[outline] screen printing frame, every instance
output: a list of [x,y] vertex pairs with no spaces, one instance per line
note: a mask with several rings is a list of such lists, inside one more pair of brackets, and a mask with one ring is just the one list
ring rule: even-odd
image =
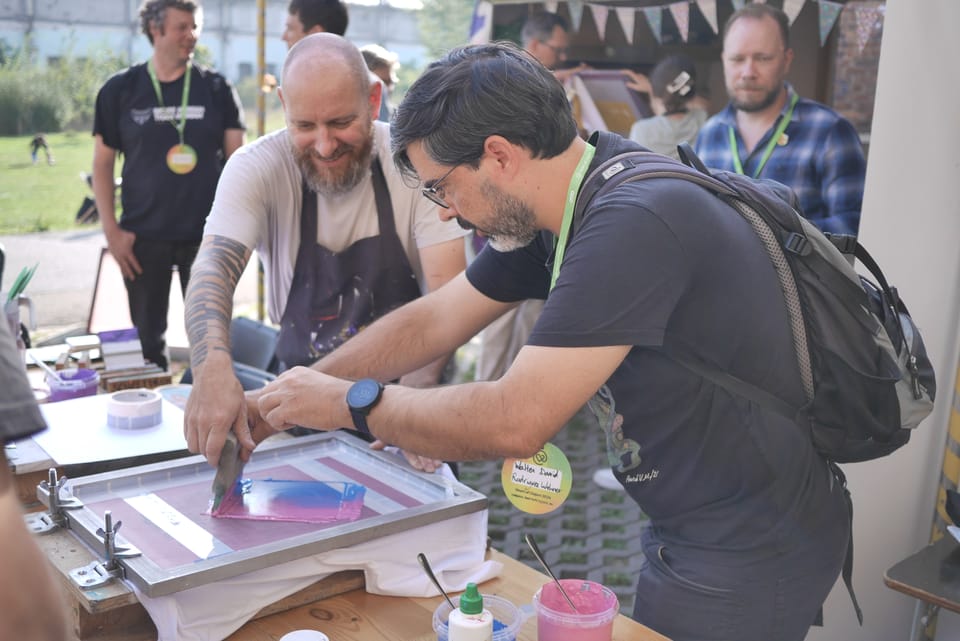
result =
[[[238,549],[169,568],[161,567],[144,553],[137,557],[116,559],[124,568],[124,576],[149,596],[160,596],[335,549],[350,546],[485,509],[488,505],[486,496],[450,478],[416,471],[398,455],[369,449],[369,443],[343,432],[328,432],[264,443],[253,453],[243,476],[273,467],[294,465],[331,454],[369,470],[370,475],[399,490],[412,492],[423,499],[419,505],[405,507],[393,512],[362,517],[356,521],[326,526],[314,525],[315,531],[277,539],[245,549]],[[83,503],[83,508],[67,510],[68,526],[85,544],[102,556],[104,548],[102,536],[96,532],[104,527],[104,510],[91,508],[106,500],[118,500],[152,494],[165,488],[176,488],[201,483],[208,489],[216,472],[201,455],[72,479],[66,485],[73,497]],[[129,527],[117,527],[118,517],[115,512],[111,517],[116,528],[115,543],[117,547],[132,546],[142,551],[143,547]],[[219,519],[225,528],[249,527],[252,522],[263,528],[271,528],[270,522]]]

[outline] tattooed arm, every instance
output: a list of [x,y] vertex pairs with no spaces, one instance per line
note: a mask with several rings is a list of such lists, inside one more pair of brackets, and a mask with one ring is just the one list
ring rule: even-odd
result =
[[203,454],[215,465],[217,459],[207,454],[218,454],[228,431],[232,429],[245,449],[252,450],[254,446],[247,421],[247,407],[243,390],[233,371],[229,330],[233,309],[233,297],[239,279],[251,255],[251,250],[238,242],[222,236],[206,235],[203,240],[192,269],[185,302],[185,324],[190,345],[193,386],[186,408],[184,423],[184,434],[190,451]]

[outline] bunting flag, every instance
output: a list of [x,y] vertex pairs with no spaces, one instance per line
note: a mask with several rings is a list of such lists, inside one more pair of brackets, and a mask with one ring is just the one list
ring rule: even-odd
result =
[[558,0],[548,0],[543,3],[545,10],[551,13],[557,13],[559,3]]
[[568,0],[567,4],[570,15],[570,20],[572,31],[577,32],[579,31],[582,18],[583,6],[583,2],[580,0]]
[[676,2],[669,5],[670,11],[679,30],[682,41],[687,43],[689,32],[689,3],[685,0],[680,2]]
[[662,7],[656,6],[658,7],[646,7],[642,9],[649,25],[658,43],[662,43]]
[[607,20],[609,13],[609,7],[597,4],[589,4],[593,17],[597,32],[601,42],[603,42],[605,38]]
[[820,45],[823,46],[827,38],[843,7],[843,3],[826,0],[819,0],[819,17]]
[[880,13],[876,7],[855,6],[854,10],[857,26],[857,35],[858,53],[862,53],[865,46],[880,23]]
[[715,34],[719,33],[718,27],[717,8],[717,4],[716,0],[696,0],[701,13],[708,23]]
[[617,16],[628,44],[633,45],[636,10],[631,7],[616,7],[614,10]]
[[783,7],[783,11],[788,17],[791,26],[798,16],[804,5],[806,0],[784,0]]
[[734,11],[738,11],[738,10],[742,9],[745,4],[745,0],[731,0]]
[[477,0],[474,9],[469,36],[469,44],[481,44],[489,42],[492,36],[492,28],[493,22],[492,17],[493,11],[493,7],[492,3],[486,0]]

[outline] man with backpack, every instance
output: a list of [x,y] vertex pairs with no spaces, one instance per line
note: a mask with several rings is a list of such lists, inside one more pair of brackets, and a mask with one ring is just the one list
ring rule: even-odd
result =
[[[426,70],[397,109],[392,136],[394,159],[404,172],[422,181],[424,195],[442,207],[441,216],[477,228],[497,251],[484,251],[464,273],[442,288],[396,310],[312,368],[293,368],[249,401],[252,434],[237,434],[247,450],[272,432],[298,425],[324,430],[352,424],[386,442],[441,460],[470,460],[533,457],[586,402],[597,416],[614,473],[652,521],[642,534],[647,564],[638,576],[634,618],[674,640],[801,641],[841,571],[849,537],[849,516],[844,489],[799,423],[730,392],[677,362],[670,353],[689,353],[798,406],[805,402],[789,321],[775,269],[750,225],[719,197],[687,181],[655,178],[624,183],[596,197],[577,218],[572,214],[584,179],[612,155],[643,148],[606,132],[588,142],[580,139],[564,91],[547,70],[510,44],[497,43],[456,49]],[[529,297],[547,301],[527,344],[500,380],[424,389],[381,385],[461,344],[513,304]],[[223,437],[191,429],[186,436],[191,449],[217,464]]]

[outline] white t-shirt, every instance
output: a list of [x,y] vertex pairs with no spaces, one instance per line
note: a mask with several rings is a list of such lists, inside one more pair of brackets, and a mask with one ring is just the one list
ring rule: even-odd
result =
[[[257,251],[263,263],[268,286],[268,313],[274,324],[279,322],[286,305],[300,241],[300,214],[302,203],[302,176],[291,151],[287,131],[283,129],[264,136],[238,150],[229,158],[219,181],[214,202],[203,235],[217,235],[229,238]],[[389,125],[379,121],[375,122],[373,154],[380,158],[394,211],[396,231],[422,291],[426,292],[418,249],[465,236],[467,232],[453,221],[441,222],[435,205],[422,196],[419,189],[406,186],[392,161],[389,145]],[[348,193],[335,196],[317,195],[317,242],[333,251],[341,251],[361,239],[378,235],[379,231],[372,178],[369,172],[361,183]]]

